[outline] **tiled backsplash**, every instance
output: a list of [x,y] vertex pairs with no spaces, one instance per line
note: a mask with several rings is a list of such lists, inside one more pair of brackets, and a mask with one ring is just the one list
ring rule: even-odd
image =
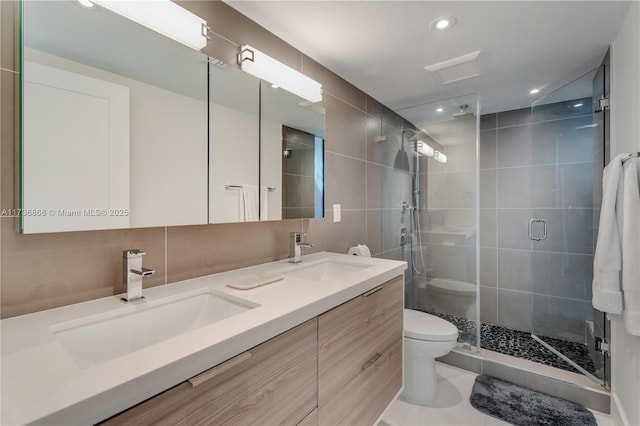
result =
[[[367,95],[225,4],[218,1],[179,1],[180,4],[205,18],[215,34],[203,52],[229,63],[234,63],[238,44],[248,43],[324,84],[326,115],[325,166],[325,219],[299,219],[272,222],[189,226],[23,235],[17,234],[14,219],[2,217],[0,237],[1,252],[0,267],[1,314],[4,318],[111,295],[121,291],[121,250],[128,248],[140,248],[146,250],[145,265],[156,270],[156,274],[145,280],[145,288],[232,269],[287,258],[289,232],[303,230],[315,245],[309,252],[326,250],[346,253],[349,247],[359,243],[367,243],[375,255],[381,253],[380,148],[378,141],[383,106]],[[18,144],[16,130],[19,69],[17,59],[17,2],[2,0],[0,4],[1,32],[1,164],[2,180],[0,197],[2,209],[16,208],[16,151]],[[335,202],[342,205],[342,222],[332,222],[332,206]]]

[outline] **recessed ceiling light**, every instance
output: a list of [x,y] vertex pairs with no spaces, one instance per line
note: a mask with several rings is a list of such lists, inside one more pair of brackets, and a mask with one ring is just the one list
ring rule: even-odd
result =
[[457,19],[453,16],[445,16],[435,19],[430,25],[431,29],[443,30],[452,28],[457,22]]
[[528,93],[532,94],[536,94],[539,93],[540,90],[538,89],[533,89]]
[[436,26],[437,29],[445,29],[449,27],[450,26],[450,22],[448,19],[444,18],[437,21]]
[[78,4],[86,8],[92,8],[94,5],[94,3],[90,0],[77,0]]
[[440,107],[438,108],[437,108],[436,112],[440,113],[444,111],[445,110],[441,107]]
[[583,103],[577,103],[573,105],[574,108],[578,108],[583,106]]

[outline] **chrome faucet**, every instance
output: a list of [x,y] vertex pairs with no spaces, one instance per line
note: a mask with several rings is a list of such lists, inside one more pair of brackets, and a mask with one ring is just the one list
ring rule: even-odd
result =
[[307,235],[300,232],[290,232],[289,257],[289,262],[293,263],[297,263],[301,262],[301,247],[311,247],[314,245],[311,243],[302,242],[302,236]]
[[123,284],[126,295],[121,299],[125,301],[130,301],[143,298],[142,291],[142,285],[143,277],[152,275],[156,272],[154,270],[142,267],[142,256],[146,254],[143,250],[136,249],[123,250]]

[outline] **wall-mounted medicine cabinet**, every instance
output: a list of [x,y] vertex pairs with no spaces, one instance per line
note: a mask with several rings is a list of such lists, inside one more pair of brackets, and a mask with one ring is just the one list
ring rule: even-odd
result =
[[22,1],[21,54],[22,58],[20,168],[20,232],[36,233],[271,220],[305,217],[322,217],[324,112],[319,104],[312,104],[241,71],[237,66],[222,63],[102,7],[84,8],[76,1]]

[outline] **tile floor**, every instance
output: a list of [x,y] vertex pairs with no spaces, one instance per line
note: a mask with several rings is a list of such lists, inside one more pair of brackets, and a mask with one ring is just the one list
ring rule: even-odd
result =
[[[495,425],[508,425],[510,424],[482,413],[471,406],[469,399],[474,382],[477,374],[441,363],[437,363],[439,393],[437,401],[430,407],[420,406],[408,403],[399,399],[393,401],[380,421],[379,426],[457,425],[470,425],[474,426]],[[593,411],[599,426],[614,426],[614,422],[609,415]]]

